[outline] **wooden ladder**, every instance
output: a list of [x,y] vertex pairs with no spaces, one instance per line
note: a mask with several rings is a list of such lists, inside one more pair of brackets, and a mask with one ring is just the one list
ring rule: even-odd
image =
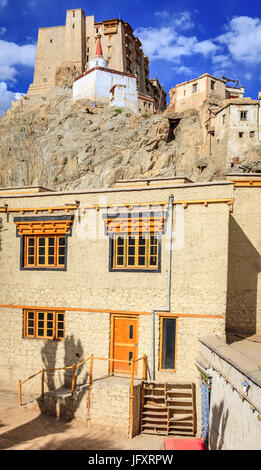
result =
[[194,398],[195,394],[194,384],[190,383],[167,383],[143,382],[142,390],[141,411],[141,433],[157,434],[167,436],[171,435],[184,436],[194,436],[196,432],[195,409],[195,402]]

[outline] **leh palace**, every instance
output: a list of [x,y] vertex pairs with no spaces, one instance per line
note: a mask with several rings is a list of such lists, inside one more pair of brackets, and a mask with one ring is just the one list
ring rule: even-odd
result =
[[160,438],[201,440],[203,448],[214,450],[261,449],[261,171],[261,135],[260,100],[244,96],[244,87],[234,80],[205,73],[189,81],[174,85],[169,91],[170,103],[160,81],[149,76],[149,60],[131,26],[122,19],[107,19],[99,22],[79,9],[67,10],[65,26],[39,28],[34,77],[27,94],[0,118],[0,369],[2,390],[17,393],[17,405],[24,410],[40,410],[41,414],[68,420],[74,419],[92,429],[105,428],[130,438],[146,435]]

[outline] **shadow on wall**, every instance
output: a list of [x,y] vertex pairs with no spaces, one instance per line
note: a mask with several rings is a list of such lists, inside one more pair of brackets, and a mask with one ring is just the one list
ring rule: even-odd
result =
[[[73,335],[65,338],[64,342],[62,343],[64,347],[64,366],[57,364],[57,349],[60,344],[58,341],[47,341],[41,350],[42,359],[45,370],[54,369],[57,367],[63,367],[71,366],[80,362],[84,359],[84,351],[79,339],[76,341]],[[59,407],[57,407],[58,399],[53,396],[53,400],[48,400],[48,408],[47,410],[45,400],[38,399],[38,404],[42,412],[46,412],[54,416],[64,417],[68,420],[72,420],[77,409],[79,407],[85,393],[77,391],[77,393],[74,398],[70,399],[70,404],[66,398],[66,403],[59,402]],[[72,369],[71,369],[52,372],[47,372],[45,374],[48,391],[57,390],[61,391],[64,389],[71,390],[72,382]],[[76,385],[87,384],[88,374],[86,370],[88,364],[86,363],[76,369]],[[59,389],[57,386],[57,375],[62,386]],[[64,410],[62,409],[64,405]]]
[[228,419],[229,413],[228,408],[224,414],[224,401],[222,400],[219,405],[220,406],[214,405],[211,411],[210,423],[209,432],[209,446],[210,450],[221,450],[224,440],[224,435]]
[[229,238],[228,261],[227,303],[226,321],[227,343],[229,344],[237,340],[242,340],[242,337],[233,337],[233,332],[242,333],[249,336],[256,333],[257,315],[257,302],[258,274],[261,270],[261,256],[247,237],[232,215],[229,222]]

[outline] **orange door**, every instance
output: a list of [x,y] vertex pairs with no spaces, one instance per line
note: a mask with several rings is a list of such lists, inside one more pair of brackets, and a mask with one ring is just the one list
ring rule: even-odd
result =
[[[116,314],[113,318],[113,340],[112,349],[113,359],[117,359],[118,361],[113,362],[112,368],[114,372],[119,372],[130,373],[130,362],[132,358],[137,360],[138,356],[138,317],[130,318],[132,317],[116,316]],[[137,370],[137,362],[134,365],[134,374]],[[119,360],[123,360],[129,362],[122,362]]]

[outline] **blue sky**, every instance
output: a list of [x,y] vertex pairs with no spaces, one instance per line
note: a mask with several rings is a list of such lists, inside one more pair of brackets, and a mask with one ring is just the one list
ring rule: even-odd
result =
[[167,91],[176,84],[208,72],[218,76],[224,75],[233,79],[238,79],[245,88],[245,95],[256,99],[261,86],[261,2],[257,0],[221,0],[213,2],[206,0],[163,0],[159,2],[154,0],[146,1],[134,0],[130,1],[118,0],[103,1],[83,0],[0,0],[0,115],[10,106],[12,99],[17,99],[21,93],[26,93],[33,78],[33,70],[38,30],[39,27],[65,25],[65,9],[82,8],[86,14],[94,15],[97,21],[119,17],[130,24],[143,44],[143,50],[150,58],[150,73],[151,79],[156,75]]

